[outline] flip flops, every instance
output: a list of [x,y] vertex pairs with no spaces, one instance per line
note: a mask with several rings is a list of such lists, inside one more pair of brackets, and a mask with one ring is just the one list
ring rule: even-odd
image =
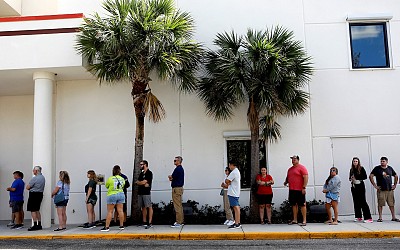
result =
[[299,226],[306,226],[306,223],[299,223]]
[[391,221],[400,222],[400,219],[394,218],[392,219],[391,220]]
[[290,225],[298,224],[298,222],[296,221],[291,221],[287,224]]

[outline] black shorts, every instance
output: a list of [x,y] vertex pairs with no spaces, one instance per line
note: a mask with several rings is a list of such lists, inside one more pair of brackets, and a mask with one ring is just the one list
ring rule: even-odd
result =
[[12,213],[14,213],[19,212],[23,210],[23,207],[24,201],[10,201],[10,205],[12,209]]
[[273,204],[272,203],[273,194],[257,194],[257,200],[259,205],[269,204]]
[[27,206],[27,211],[34,212],[36,212],[40,210],[40,208],[43,198],[43,192],[29,192],[29,196]]
[[305,194],[302,194],[302,191],[296,190],[289,190],[289,204],[293,206],[297,204],[299,206],[305,206]]

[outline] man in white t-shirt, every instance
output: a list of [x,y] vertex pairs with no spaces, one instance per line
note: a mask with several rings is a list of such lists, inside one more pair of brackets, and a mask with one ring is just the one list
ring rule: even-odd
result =
[[228,186],[228,191],[227,193],[230,205],[233,208],[235,220],[235,224],[232,225],[227,228],[231,229],[239,229],[241,228],[240,219],[240,206],[239,201],[240,193],[240,189],[241,181],[240,183],[241,176],[236,163],[230,161],[229,166],[231,172],[225,181]]

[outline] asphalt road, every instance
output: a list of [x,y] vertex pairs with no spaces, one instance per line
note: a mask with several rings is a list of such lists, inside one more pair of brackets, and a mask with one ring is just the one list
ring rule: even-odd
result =
[[358,249],[397,249],[400,244],[400,238],[392,238],[388,239],[331,239],[309,240],[248,240],[232,241],[228,240],[220,241],[176,241],[170,240],[166,241],[154,240],[92,240],[10,240],[0,240],[0,249],[78,249],[82,250],[87,249],[144,249],[148,250],[169,249],[177,250],[212,249],[236,249],[240,250],[259,249],[334,249],[349,249],[353,250]]

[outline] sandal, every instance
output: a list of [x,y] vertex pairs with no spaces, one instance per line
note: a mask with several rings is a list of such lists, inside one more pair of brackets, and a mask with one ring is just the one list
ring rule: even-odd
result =
[[394,218],[395,219],[391,219],[391,221],[400,222],[400,219]]
[[299,226],[306,226],[306,223],[299,223]]
[[333,222],[334,221],[329,220],[327,221],[325,221],[324,224],[329,224]]
[[329,225],[338,225],[338,222],[336,221],[329,223]]
[[295,221],[291,221],[287,224],[290,225],[297,224],[299,222]]
[[382,219],[378,219],[377,222],[382,222]]

